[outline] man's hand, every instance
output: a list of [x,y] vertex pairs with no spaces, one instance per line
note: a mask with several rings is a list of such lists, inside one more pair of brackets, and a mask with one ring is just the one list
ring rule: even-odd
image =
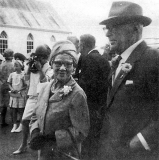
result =
[[140,149],[144,149],[144,148],[137,135],[134,137],[133,138],[130,142],[129,145],[132,151],[135,151]]

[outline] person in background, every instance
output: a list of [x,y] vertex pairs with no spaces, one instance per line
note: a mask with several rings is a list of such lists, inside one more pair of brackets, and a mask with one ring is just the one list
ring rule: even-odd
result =
[[4,60],[4,58],[0,53],[0,66]]
[[88,159],[91,159],[96,153],[100,131],[102,123],[104,113],[104,109],[103,106],[106,102],[106,98],[108,89],[108,77],[110,69],[110,67],[108,61],[104,59],[97,49],[95,49],[95,44],[96,42],[95,37],[89,34],[85,34],[80,36],[80,52],[81,54],[75,74],[75,78],[79,79],[78,80],[78,83],[85,92],[87,96],[87,101],[89,109],[90,115],[90,131],[88,136],[83,144],[84,146],[84,151],[87,152],[82,154],[86,154]]
[[1,116],[1,127],[5,127],[9,125],[7,124],[5,118],[6,120],[7,107],[9,107],[9,102],[10,96],[8,91],[10,90],[9,86],[7,82],[8,78],[10,74],[10,73],[14,72],[14,66],[12,62],[13,58],[13,52],[14,54],[13,50],[9,49],[6,49],[4,52],[3,57],[4,55],[5,60],[1,65],[0,69],[0,73],[1,77],[0,76],[1,81],[0,90],[0,100]]
[[[3,83],[2,76],[1,72],[0,73],[0,109],[2,105],[2,87]],[[0,71],[1,71],[1,65],[3,63],[4,59],[5,58],[1,55],[3,54],[0,54]]]
[[100,23],[101,25],[105,25],[107,29],[106,35],[109,39],[111,50],[115,52],[118,56],[113,66],[110,76],[111,86],[110,84],[103,127],[101,133],[100,143],[97,158],[97,160],[159,160],[159,95],[159,51],[148,46],[142,38],[143,33],[143,29],[151,23],[151,19],[143,15],[143,12],[141,6],[135,3],[126,1],[116,1],[112,3],[108,18]]
[[28,70],[25,76],[25,80],[28,81],[29,79],[29,86],[28,93],[29,99],[28,97],[27,101],[23,115],[22,120],[22,126],[23,124],[22,131],[23,136],[22,141],[22,143],[19,148],[19,149],[12,153],[15,154],[20,154],[25,152],[27,148],[27,143],[29,132],[29,125],[32,114],[36,106],[38,94],[38,86],[45,82],[49,81],[51,78],[53,74],[53,72],[50,65],[49,64],[48,59],[50,55],[50,52],[46,46],[47,45],[39,45],[36,49],[34,54],[33,54],[29,60],[29,64]]
[[79,39],[75,36],[68,36],[67,39],[68,40],[72,42],[75,46],[77,52],[76,52],[78,56],[78,61],[81,54],[79,48]]
[[75,80],[73,79],[72,74],[77,63],[77,56],[75,47],[72,42],[65,40],[67,41],[59,41],[55,43],[52,49],[50,59],[50,63],[54,71],[54,79],[50,82],[45,84],[42,89],[40,93],[38,98],[36,110],[34,110],[34,114],[31,119],[30,128],[31,136],[30,147],[33,149],[40,149],[39,160],[64,160],[75,159],[80,157],[80,145],[84,139],[87,135],[89,130],[89,113],[87,103],[87,99],[85,94],[81,87],[77,84]]
[[[12,132],[21,132],[22,130],[22,125],[21,121],[24,110],[25,105],[26,101],[26,94],[25,90],[27,86],[24,79],[24,72],[22,72],[23,66],[24,68],[22,61],[18,60],[15,60],[14,64],[15,70],[15,72],[12,72],[9,76],[8,81],[10,90],[10,106],[12,110],[13,127],[11,131]],[[17,116],[19,112],[20,118],[20,124],[18,128],[18,121],[17,123],[18,118]]]
[[18,52],[14,54],[14,59],[16,60],[20,60],[23,64],[26,59],[25,55],[21,54],[23,53],[18,53]]
[[[27,72],[28,70],[28,61],[29,57],[27,60],[26,56],[21,53],[15,53],[14,56],[15,61],[16,60],[20,60],[22,62],[23,66],[22,71],[24,72],[24,76]],[[29,86],[29,80],[25,80],[26,85],[27,83],[27,88],[25,89],[26,95],[26,100],[27,98],[27,94]],[[28,55],[27,55],[28,57],[30,56]]]

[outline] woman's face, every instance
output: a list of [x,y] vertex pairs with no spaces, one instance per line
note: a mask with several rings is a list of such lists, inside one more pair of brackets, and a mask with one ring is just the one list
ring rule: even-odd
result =
[[73,64],[73,60],[71,56],[67,54],[60,54],[56,56],[54,60],[52,65],[54,72],[54,74],[55,78],[63,83],[66,83],[70,78],[74,70]]

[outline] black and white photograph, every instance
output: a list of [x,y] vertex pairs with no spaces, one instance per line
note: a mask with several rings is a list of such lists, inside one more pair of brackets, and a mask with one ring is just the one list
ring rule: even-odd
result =
[[95,0],[0,0],[0,160],[159,160],[159,0]]

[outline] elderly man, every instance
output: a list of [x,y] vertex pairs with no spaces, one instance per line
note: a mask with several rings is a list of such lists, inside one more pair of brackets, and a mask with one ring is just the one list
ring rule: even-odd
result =
[[159,114],[158,110],[159,104],[159,54],[158,50],[153,49],[147,46],[145,42],[142,39],[143,26],[144,27],[148,26],[151,22],[150,18],[143,16],[142,9],[139,5],[131,2],[119,1],[121,2],[114,2],[110,10],[108,18],[99,24],[106,25],[107,31],[106,35],[111,43],[111,50],[115,51],[119,56],[116,60],[115,66],[112,66],[112,74],[111,79],[105,116],[101,133],[101,141],[98,153],[98,159],[101,160],[157,160],[158,158],[159,120]]

